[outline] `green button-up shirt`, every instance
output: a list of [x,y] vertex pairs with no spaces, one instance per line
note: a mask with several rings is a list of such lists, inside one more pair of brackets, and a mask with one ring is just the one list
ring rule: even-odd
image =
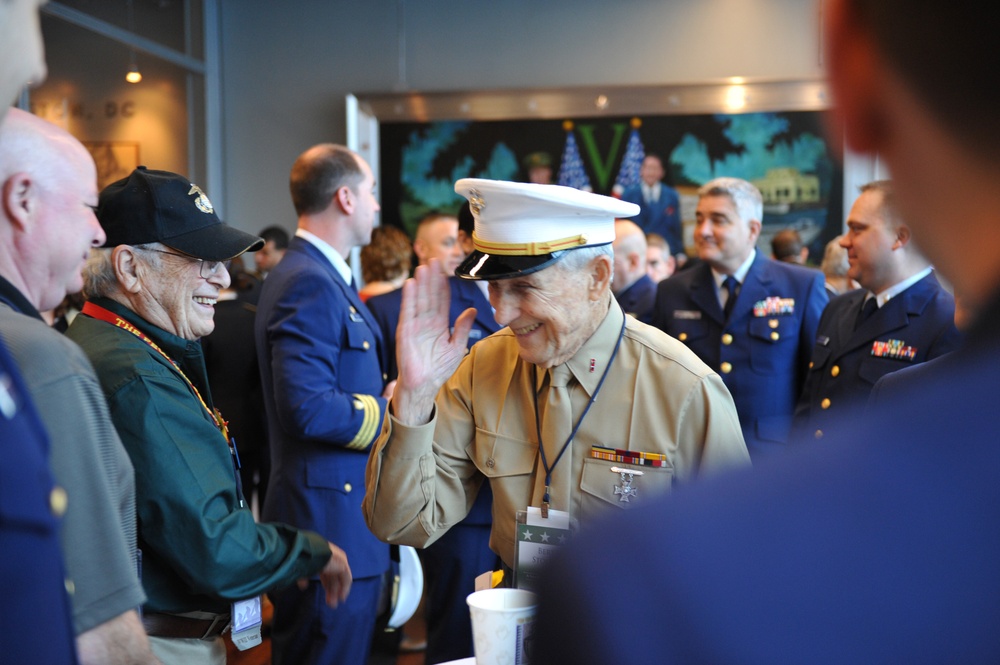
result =
[[[114,423],[135,467],[139,544],[142,554],[142,581],[148,597],[146,611],[179,613],[192,611],[227,612],[230,601],[251,597],[316,574],[331,556],[328,545],[320,535],[283,525],[256,523],[249,508],[240,504],[229,445],[198,396],[171,363],[142,339],[114,324],[82,315],[75,319],[67,334],[87,352],[101,382]],[[175,362],[195,386],[209,409],[212,405],[201,346],[161,330],[112,300],[100,299],[94,302],[138,328]]]

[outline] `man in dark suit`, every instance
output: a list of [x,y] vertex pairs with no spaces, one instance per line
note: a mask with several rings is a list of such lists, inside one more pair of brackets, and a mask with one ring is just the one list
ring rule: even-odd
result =
[[612,245],[614,273],[612,285],[612,292],[624,311],[645,323],[649,323],[655,299],[657,285],[647,274],[647,247],[645,235],[635,223],[629,220],[615,220],[615,239]]
[[281,262],[271,271],[262,288],[255,326],[272,457],[272,475],[262,516],[266,519],[314,529],[345,549],[355,578],[349,599],[334,610],[325,607],[322,588],[312,579],[305,590],[294,586],[274,595],[273,651],[275,664],[338,663],[364,665],[368,658],[376,617],[382,577],[389,567],[389,547],[370,534],[361,512],[368,449],[379,432],[392,384],[387,388],[380,362],[380,331],[356,293],[345,258],[353,247],[368,243],[379,206],[374,195],[374,175],[363,158],[342,146],[320,143],[299,156],[291,171],[291,195],[299,218],[298,229]]
[[[901,211],[929,258],[977,315],[959,349],[919,368],[922,379],[858,419],[847,430],[745,474],[703,483],[582,535],[547,568],[534,635],[538,662],[583,664],[615,662],[898,663],[1000,663],[995,617],[1000,616],[1000,449],[997,445],[996,409],[1000,375],[1000,193],[995,184],[1000,165],[1000,121],[996,113],[996,89],[981,84],[1000,64],[993,38],[997,27],[970,1],[922,3],[918,12],[906,0],[826,0],[823,25],[834,109],[832,143],[884,159],[893,177]],[[629,566],[606,570],[601,563],[626,548],[635,555]]]
[[749,182],[734,178],[717,178],[699,189],[695,242],[702,264],[678,273],[659,284],[651,323],[689,346],[707,364],[720,373],[736,404],[747,446],[752,458],[783,449],[787,442],[797,398],[801,392],[819,318],[828,301],[821,272],[771,260],[754,248],[761,230],[762,202],[760,191]]
[[850,267],[847,275],[864,287],[832,299],[821,318],[806,383],[796,409],[795,428],[801,439],[825,437],[851,421],[853,412],[864,407],[875,382],[884,375],[938,357],[955,349],[961,338],[954,324],[955,300],[938,282],[929,263],[913,241],[911,230],[895,209],[893,185],[888,181],[876,181],[862,187],[847,220],[848,229],[839,242],[847,250]]
[[640,205],[640,213],[631,219],[647,234],[657,233],[665,239],[677,258],[678,265],[682,265],[685,259],[680,212],[680,205],[678,193],[663,181],[665,171],[660,156],[648,153],[643,160],[640,170],[640,183],[625,190],[622,194],[622,200]]
[[[458,221],[455,216],[432,211],[423,217],[418,223],[413,244],[413,250],[419,265],[427,265],[432,258],[438,258],[442,271],[447,275],[452,275],[465,256],[458,240]],[[401,301],[401,289],[396,289],[387,293],[371,297],[366,304],[379,327],[383,340],[383,366],[389,380],[394,380],[396,376],[395,340]],[[453,321],[463,310],[458,310],[453,313]]]

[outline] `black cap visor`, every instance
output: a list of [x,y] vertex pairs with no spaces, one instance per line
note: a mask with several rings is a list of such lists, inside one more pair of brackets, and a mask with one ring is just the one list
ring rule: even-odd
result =
[[475,250],[460,264],[454,273],[460,278],[472,280],[490,280],[505,279],[528,275],[541,270],[556,262],[567,250],[560,251],[542,255],[533,256],[488,254]]
[[160,240],[162,244],[194,257],[210,261],[227,261],[248,251],[257,251],[265,245],[264,240],[254,235],[224,224],[214,224],[186,233]]

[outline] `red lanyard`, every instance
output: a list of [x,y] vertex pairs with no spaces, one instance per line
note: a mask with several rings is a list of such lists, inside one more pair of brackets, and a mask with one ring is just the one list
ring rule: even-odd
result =
[[179,365],[171,358],[151,339],[133,325],[119,316],[97,304],[87,301],[81,312],[86,315],[112,324],[132,334],[144,342],[170,363],[191,389],[223,435],[228,443],[229,437],[227,424],[218,409],[210,409],[196,387],[181,369]]

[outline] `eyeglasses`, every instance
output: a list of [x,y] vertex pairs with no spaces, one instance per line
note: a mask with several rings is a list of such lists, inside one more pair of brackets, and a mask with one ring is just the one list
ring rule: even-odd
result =
[[231,261],[210,261],[178,253],[149,248],[145,250],[178,257],[199,263],[200,276],[205,279],[215,276],[224,271],[228,271]]

